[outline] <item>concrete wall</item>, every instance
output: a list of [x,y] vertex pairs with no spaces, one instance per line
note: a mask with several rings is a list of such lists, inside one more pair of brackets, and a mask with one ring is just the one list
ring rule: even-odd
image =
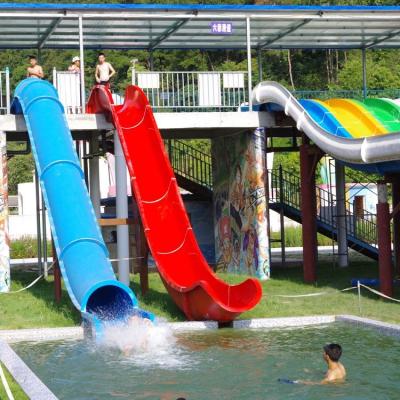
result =
[[184,196],[184,203],[196,237],[199,246],[208,263],[214,265],[215,263],[215,250],[214,229],[213,208],[211,202],[203,201],[193,200],[188,196]]

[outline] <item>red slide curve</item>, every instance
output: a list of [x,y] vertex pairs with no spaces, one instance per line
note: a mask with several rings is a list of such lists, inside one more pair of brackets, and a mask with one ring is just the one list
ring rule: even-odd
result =
[[114,105],[110,91],[103,86],[97,85],[92,90],[87,107],[88,113],[105,113],[107,118],[114,123],[119,135],[131,178],[132,186],[141,216],[148,244],[166,289],[189,320],[214,320],[222,322],[229,322],[242,313],[254,307],[261,299],[262,289],[258,279],[248,279],[237,286],[229,285],[218,278],[211,269],[200,251],[182,201],[176,180],[150,106],[146,97],[142,90],[134,85],[126,88],[124,105]]

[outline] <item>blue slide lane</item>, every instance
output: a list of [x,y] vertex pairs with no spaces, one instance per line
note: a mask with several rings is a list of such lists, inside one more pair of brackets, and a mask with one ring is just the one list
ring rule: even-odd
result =
[[321,104],[315,101],[311,100],[299,100],[300,103],[315,122],[332,135],[349,138],[353,138],[350,134],[341,124],[332,113],[331,113]]
[[63,107],[58,98],[57,90],[49,83],[35,78],[28,78],[21,82],[15,90],[15,98],[12,105],[12,113],[24,115],[27,127],[41,187],[48,212],[55,245],[63,278],[71,299],[76,308],[81,311],[84,318],[92,323],[100,335],[102,322],[123,320],[134,314],[153,320],[154,315],[139,309],[137,299],[130,288],[117,281],[108,257],[108,251],[101,234],[90,199],[79,162],[65,116]]

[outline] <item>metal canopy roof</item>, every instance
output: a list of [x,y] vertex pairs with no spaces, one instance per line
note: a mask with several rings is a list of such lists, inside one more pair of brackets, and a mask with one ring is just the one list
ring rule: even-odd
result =
[[[210,5],[88,4],[44,4],[0,3],[0,48],[14,49],[19,48],[58,48],[62,49],[79,47],[79,29],[78,18],[82,16],[84,47],[96,49],[231,49],[246,49],[246,18],[250,20],[251,47],[255,49],[272,49],[305,48],[313,49],[396,48],[400,47],[400,7],[396,6],[371,7],[355,6],[286,6]],[[230,22],[232,26],[232,34],[211,34],[211,22]]]

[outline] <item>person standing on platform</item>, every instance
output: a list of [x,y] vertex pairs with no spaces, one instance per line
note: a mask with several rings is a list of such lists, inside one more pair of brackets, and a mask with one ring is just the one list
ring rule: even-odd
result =
[[115,70],[110,63],[106,61],[106,58],[104,53],[99,53],[98,58],[98,64],[96,65],[95,78],[97,83],[109,87],[110,83],[110,79],[114,76],[116,72]]
[[68,71],[71,72],[79,73],[80,71],[80,58],[76,56],[72,58],[72,62],[68,68]]
[[29,57],[29,62],[30,66],[27,69],[27,77],[42,79],[44,76],[43,70],[41,66],[38,63],[36,56],[32,55],[30,56]]

